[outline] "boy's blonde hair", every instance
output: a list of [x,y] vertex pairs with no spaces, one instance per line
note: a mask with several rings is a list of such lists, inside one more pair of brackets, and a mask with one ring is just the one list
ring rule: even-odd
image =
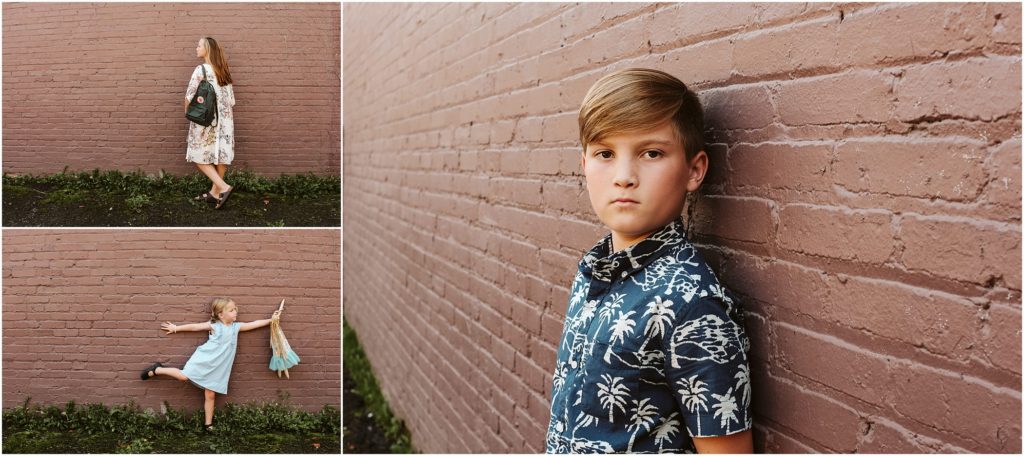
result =
[[613,134],[647,130],[669,120],[673,123],[685,150],[687,159],[691,158],[703,149],[703,112],[698,97],[676,78],[664,72],[651,69],[631,68],[614,72],[601,78],[590,88],[583,101],[579,114],[580,138],[584,151],[588,144],[601,140]]
[[215,298],[211,304],[211,318],[210,322],[215,323],[221,321],[219,316],[229,304],[233,304],[235,302],[228,298]]

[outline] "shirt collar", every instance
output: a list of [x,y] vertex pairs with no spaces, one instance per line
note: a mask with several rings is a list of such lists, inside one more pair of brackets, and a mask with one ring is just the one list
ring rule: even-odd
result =
[[682,218],[680,217],[641,241],[628,248],[610,254],[612,248],[611,233],[605,237],[583,257],[579,264],[579,270],[595,279],[607,282],[611,282],[617,279],[623,279],[645,266],[673,246],[686,242]]

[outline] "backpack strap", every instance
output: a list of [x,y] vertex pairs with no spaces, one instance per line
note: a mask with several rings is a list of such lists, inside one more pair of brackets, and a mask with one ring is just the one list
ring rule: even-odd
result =
[[[206,71],[205,70],[205,63],[201,64],[200,64],[203,74],[203,80],[209,83]],[[215,103],[215,118],[218,122],[219,124],[219,110]],[[216,95],[216,88],[214,88],[214,91]],[[219,94],[218,97],[219,99]]]

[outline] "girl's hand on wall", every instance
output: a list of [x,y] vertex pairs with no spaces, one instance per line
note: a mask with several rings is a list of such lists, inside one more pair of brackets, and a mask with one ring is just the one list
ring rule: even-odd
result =
[[171,334],[177,332],[177,326],[174,324],[169,322],[165,322],[161,324],[161,329],[167,332],[167,334]]

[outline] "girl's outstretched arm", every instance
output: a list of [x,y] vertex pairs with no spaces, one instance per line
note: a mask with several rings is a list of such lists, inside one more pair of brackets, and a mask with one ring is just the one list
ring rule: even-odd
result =
[[271,323],[273,316],[279,316],[280,311],[275,311],[271,319],[258,320],[253,322],[243,323],[240,326],[239,331],[247,331],[267,326]]
[[208,331],[212,330],[212,325],[208,322],[196,323],[192,324],[178,325],[168,322],[163,322],[160,328],[170,334],[183,331]]

